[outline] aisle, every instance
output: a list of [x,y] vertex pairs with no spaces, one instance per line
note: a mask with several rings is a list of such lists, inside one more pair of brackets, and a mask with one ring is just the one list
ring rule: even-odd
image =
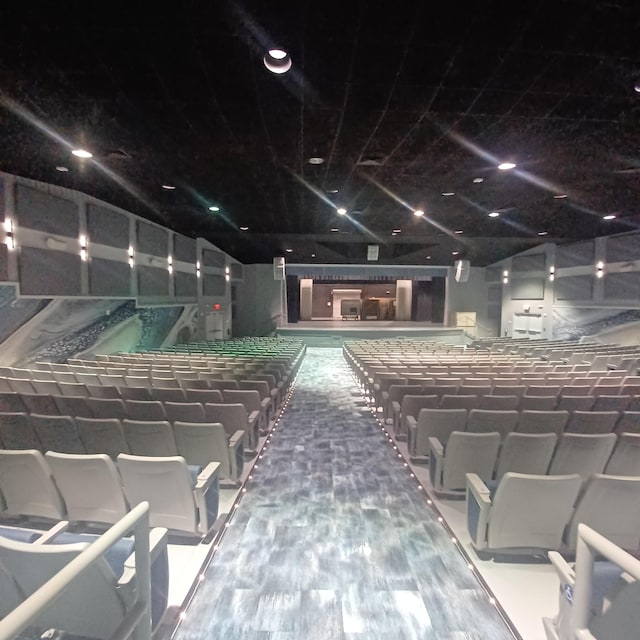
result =
[[341,348],[308,348],[292,398],[257,469],[176,635],[176,640],[368,640],[372,639],[507,640],[512,636],[424,499],[422,493],[390,446],[367,408],[343,360]]

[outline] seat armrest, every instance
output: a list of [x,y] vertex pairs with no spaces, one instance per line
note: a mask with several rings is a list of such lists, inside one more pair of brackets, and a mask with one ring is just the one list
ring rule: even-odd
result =
[[444,461],[444,447],[436,437],[428,437],[429,469],[429,475],[434,490],[437,491],[441,490],[442,486],[442,477]]
[[412,432],[415,432],[417,428],[417,421],[415,417],[411,415],[407,415],[409,416],[406,416],[406,421],[409,428]]
[[253,426],[258,419],[261,413],[257,410],[253,410],[248,416],[248,424]]
[[[159,555],[163,552],[166,547],[167,543],[168,530],[163,527],[157,527],[150,529],[149,534],[150,563],[152,564]],[[135,570],[135,551],[129,555],[124,564],[125,569],[131,569]]]
[[548,552],[548,557],[557,574],[562,585],[566,585],[575,586],[575,572],[573,567],[563,558],[561,554],[555,551]]
[[208,488],[215,480],[218,477],[220,469],[220,462],[210,462],[200,474],[198,475],[194,490],[205,492]]
[[487,544],[486,537],[487,528],[489,520],[491,504],[490,491],[478,475],[474,473],[466,473],[466,504],[467,528],[473,544],[476,549],[481,549],[485,548]]
[[57,523],[50,529],[42,533],[42,535],[31,544],[37,545],[41,545],[48,544],[52,540],[59,534],[67,530],[69,526],[69,521],[64,521],[64,520]]
[[263,409],[269,409],[271,406],[271,400],[270,396],[269,398],[264,397],[266,398],[261,399],[261,405]]
[[433,437],[428,437],[429,449],[429,455],[431,459],[432,455],[435,459],[437,461],[441,464],[444,457],[444,448],[441,442],[437,438]]
[[243,430],[236,430],[229,438],[229,447],[233,449],[237,448],[238,445],[241,444],[244,437],[245,431]]

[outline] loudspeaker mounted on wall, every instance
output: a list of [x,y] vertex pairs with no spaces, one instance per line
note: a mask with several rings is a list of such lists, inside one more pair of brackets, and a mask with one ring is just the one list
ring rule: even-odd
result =
[[470,262],[467,260],[455,260],[455,278],[456,282],[467,282],[469,277],[470,271]]
[[274,257],[273,261],[274,275],[274,280],[285,280],[285,257]]

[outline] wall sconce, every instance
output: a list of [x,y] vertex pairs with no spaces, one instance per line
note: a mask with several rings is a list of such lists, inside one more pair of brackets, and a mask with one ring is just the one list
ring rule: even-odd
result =
[[230,268],[231,267],[227,266],[225,268],[225,279],[227,282],[230,281]]
[[5,243],[7,246],[8,250],[15,250],[15,240],[13,222],[10,218],[5,218],[4,222],[5,236]]
[[596,265],[596,277],[598,278],[602,278],[604,274],[604,263],[600,260]]
[[133,246],[129,245],[129,265],[132,269],[133,268],[135,263],[135,255]]
[[549,269],[549,281],[554,281],[555,277],[555,266],[551,266]]
[[503,282],[504,284],[508,284],[509,280],[509,272],[508,270],[504,270],[503,273]]
[[201,272],[200,261],[197,261],[196,264],[196,274],[197,278],[200,278],[201,274]]
[[168,257],[168,270],[169,274],[172,274],[173,272],[173,259],[171,255],[169,256]]
[[79,236],[80,252],[80,256],[82,261],[87,261],[88,257],[88,240],[87,236],[83,234]]

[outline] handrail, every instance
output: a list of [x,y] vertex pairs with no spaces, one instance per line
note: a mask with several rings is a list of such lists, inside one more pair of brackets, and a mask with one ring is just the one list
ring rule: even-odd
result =
[[111,640],[125,638],[135,629],[135,640],[151,640],[150,595],[151,591],[150,578],[149,507],[149,502],[141,502],[75,558],[0,621],[0,640],[12,640],[36,618],[38,614],[52,604],[66,588],[94,562],[123,537],[133,530],[136,573],[136,598]]
[[640,580],[640,561],[585,524],[579,523],[577,531],[578,535],[577,540],[575,570],[575,574],[578,578],[575,585],[571,618],[571,627],[573,634],[569,636],[585,640],[595,640],[588,628],[588,624],[590,617],[590,608],[592,585],[592,576],[595,557],[600,554],[637,580]]

